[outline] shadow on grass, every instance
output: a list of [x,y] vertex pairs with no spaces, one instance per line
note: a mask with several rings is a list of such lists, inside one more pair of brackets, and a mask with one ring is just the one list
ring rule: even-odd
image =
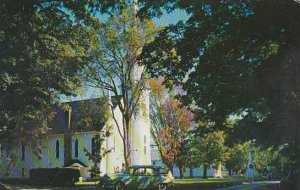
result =
[[[171,189],[176,190],[200,190],[198,189],[204,190],[208,190],[224,188],[226,187],[239,185],[243,183],[244,182],[248,182],[252,180],[252,179],[247,178],[243,177],[223,177],[225,178],[221,178],[201,179],[180,179],[176,180],[173,188]],[[263,178],[257,178],[256,181],[263,180]]]
[[[237,186],[243,183],[251,180],[244,177],[223,177],[225,178],[220,178],[200,179],[196,178],[188,179],[177,179],[176,178],[174,186],[169,190],[210,190],[223,188],[233,186]],[[58,190],[56,189],[73,190],[91,190],[95,189],[100,190],[102,189],[98,186],[97,187],[97,182],[78,182],[74,185],[76,186],[62,187],[53,186],[51,187],[47,187],[47,189],[52,189]],[[19,181],[13,180],[15,181],[5,181],[10,183],[7,184],[17,185],[17,183],[21,187],[25,187],[29,189],[35,187],[35,189],[39,189],[42,187],[40,186],[34,185],[29,188],[28,181]],[[264,179],[255,179],[257,181],[262,180]]]

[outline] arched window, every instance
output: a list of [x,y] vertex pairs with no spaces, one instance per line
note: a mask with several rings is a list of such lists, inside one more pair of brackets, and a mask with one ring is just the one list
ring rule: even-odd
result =
[[91,140],[91,151],[93,157],[96,153],[96,139],[94,136]]
[[76,139],[75,142],[75,158],[78,158],[78,139]]
[[21,146],[21,159],[24,160],[25,160],[25,146],[23,143]]
[[23,177],[25,176],[25,168],[22,168],[21,171],[22,178]]
[[56,140],[56,158],[59,158],[60,152],[60,145],[59,140]]

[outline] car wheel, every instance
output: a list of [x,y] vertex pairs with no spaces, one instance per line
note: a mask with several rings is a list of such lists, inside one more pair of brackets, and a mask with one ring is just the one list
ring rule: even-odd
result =
[[158,186],[158,190],[166,190],[167,189],[167,185],[165,184],[159,184]]
[[116,190],[125,190],[125,187],[123,183],[120,182],[116,184],[115,189]]

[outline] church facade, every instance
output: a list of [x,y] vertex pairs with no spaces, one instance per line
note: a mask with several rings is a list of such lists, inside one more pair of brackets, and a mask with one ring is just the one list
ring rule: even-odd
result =
[[[4,147],[0,145],[0,178],[28,178],[30,169],[34,168],[79,167],[83,179],[87,179],[91,176],[88,170],[92,167],[92,163],[88,158],[84,149],[90,152],[94,150],[93,143],[95,136],[100,132],[95,130],[72,132],[71,149],[71,158],[73,162],[68,166],[64,166],[64,135],[63,130],[57,130],[57,131],[49,134],[42,137],[39,143],[42,151],[40,155],[34,154],[34,148],[29,145],[22,144],[10,150],[5,149]],[[129,133],[130,148],[129,152],[131,165],[151,164],[150,145],[150,133],[149,104],[149,96],[147,92],[144,92],[143,99],[146,109],[139,110],[133,115],[131,129]],[[103,130],[109,127],[111,133],[110,137],[106,137],[101,149],[111,150],[102,160],[100,167],[101,174],[119,172],[125,167],[123,148],[123,142],[119,132],[123,130],[118,129],[116,122],[118,122],[118,126],[122,129],[122,114],[117,106],[112,109],[116,119],[109,118],[104,125]],[[60,110],[57,111],[57,116],[60,121],[59,123],[63,123],[66,115]],[[72,108],[77,102],[70,102]],[[66,127],[66,124],[62,124],[60,127]]]

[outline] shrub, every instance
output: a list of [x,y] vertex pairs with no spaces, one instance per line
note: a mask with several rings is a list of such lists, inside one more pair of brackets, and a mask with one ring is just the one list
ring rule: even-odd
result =
[[48,185],[74,185],[75,182],[79,181],[80,174],[80,170],[75,168],[37,168],[35,169],[31,169],[30,172],[30,179],[33,183],[37,184]]

